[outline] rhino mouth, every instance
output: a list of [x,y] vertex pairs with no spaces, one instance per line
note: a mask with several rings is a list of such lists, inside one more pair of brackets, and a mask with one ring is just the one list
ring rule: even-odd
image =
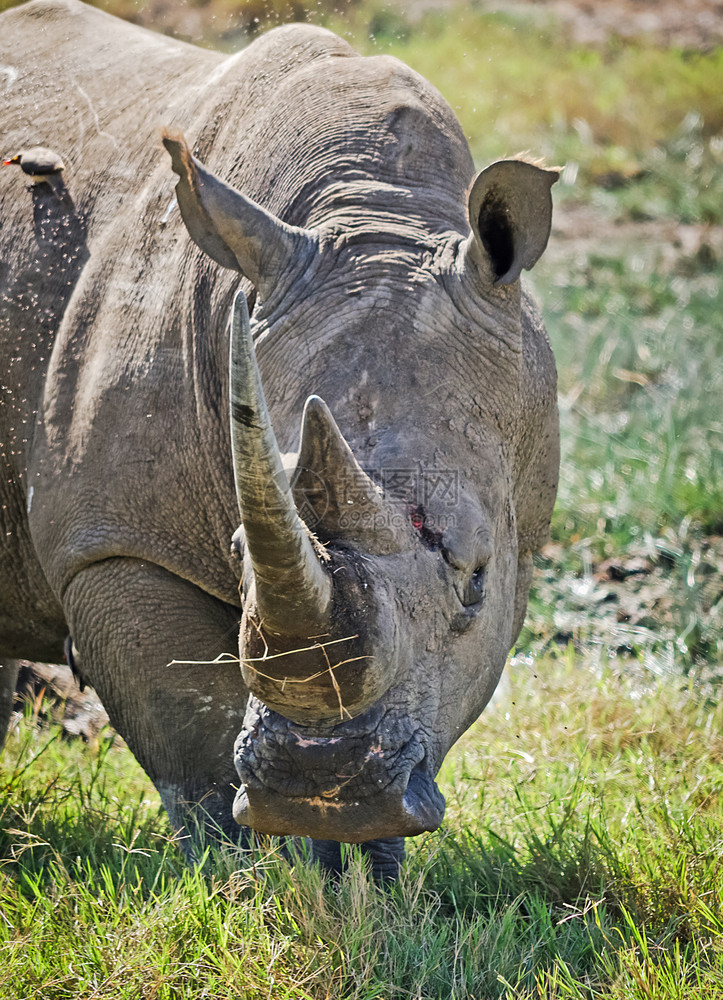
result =
[[387,837],[410,836],[437,829],[443,819],[445,802],[427,765],[427,756],[417,728],[408,717],[395,715],[376,706],[355,719],[339,724],[321,735],[311,728],[292,723],[251,696],[235,752],[236,768],[242,783],[235,798],[234,815],[237,822],[267,834],[307,836],[352,843]]

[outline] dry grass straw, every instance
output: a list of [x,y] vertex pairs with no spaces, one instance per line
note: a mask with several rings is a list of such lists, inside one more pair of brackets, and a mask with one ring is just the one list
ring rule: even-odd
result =
[[[371,659],[371,655],[362,655],[343,659],[332,664],[327,653],[327,648],[338,644],[352,641],[358,638],[358,634],[324,642],[315,642],[311,645],[273,654],[269,653],[269,647],[262,630],[263,622],[260,626],[253,622],[258,634],[264,645],[264,652],[261,657],[241,658],[224,652],[214,659],[206,661],[190,660],[172,660],[167,666],[182,665],[210,665],[222,663],[239,663],[256,675],[279,685],[282,693],[287,685],[306,684],[328,674],[338,700],[340,720],[353,718],[343,704],[341,688],[335,675],[337,669],[347,664]],[[257,665],[292,656],[319,651],[326,662],[326,668],[312,673],[301,678],[268,674],[259,669]]]

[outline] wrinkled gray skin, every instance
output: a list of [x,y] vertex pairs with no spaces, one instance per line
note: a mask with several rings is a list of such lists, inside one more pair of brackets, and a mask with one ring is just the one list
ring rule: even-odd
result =
[[[338,862],[338,842],[364,842],[381,873],[394,867],[404,837],[438,826],[445,804],[433,780],[446,752],[488,703],[523,621],[534,552],[546,538],[556,486],[558,462],[555,369],[541,320],[517,277],[538,259],[549,237],[552,172],[518,161],[498,164],[477,178],[455,115],[431,86],[392,57],[361,58],[328,31],[306,26],[278,28],[230,58],[149,33],[75,2],[36,0],[0,17],[0,61],[5,152],[40,144],[59,150],[76,210],[68,212],[46,184],[29,189],[20,170],[0,169],[0,338],[2,345],[0,651],[12,676],[14,657],[58,661],[68,632],[74,637],[76,671],[96,688],[113,722],[157,787],[174,824],[191,826],[199,801],[207,821],[232,834],[236,821],[264,832],[312,836],[329,864]],[[234,340],[233,421],[229,430],[229,330]],[[245,663],[183,663],[239,653]],[[169,211],[175,179],[181,210]],[[292,478],[294,506],[281,463]]]

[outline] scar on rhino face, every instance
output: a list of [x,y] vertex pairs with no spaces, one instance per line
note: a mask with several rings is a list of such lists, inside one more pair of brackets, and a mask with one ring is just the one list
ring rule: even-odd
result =
[[424,545],[432,551],[437,551],[443,547],[443,533],[439,530],[435,530],[429,525],[427,515],[423,505],[418,505],[410,511],[410,519],[413,527],[417,532]]

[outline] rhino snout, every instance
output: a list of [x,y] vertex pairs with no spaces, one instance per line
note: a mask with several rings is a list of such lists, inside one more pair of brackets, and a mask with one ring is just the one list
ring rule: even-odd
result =
[[342,723],[323,735],[289,722],[260,703],[250,703],[244,725],[236,745],[236,767],[242,783],[235,798],[234,815],[237,822],[264,833],[279,835],[297,835],[352,843],[388,837],[409,836],[436,829],[444,816],[445,802],[428,769],[426,752],[411,718],[396,718],[376,706],[353,721]]
[[307,836],[316,839],[337,840],[343,843],[359,843],[386,838],[413,836],[438,829],[444,816],[445,801],[431,775],[416,768],[411,774],[405,793],[384,791],[375,796],[352,799],[330,799],[323,796],[288,797],[279,794],[272,789],[260,787],[253,788],[242,785],[236,795],[233,810],[235,821],[259,832],[275,835]]

